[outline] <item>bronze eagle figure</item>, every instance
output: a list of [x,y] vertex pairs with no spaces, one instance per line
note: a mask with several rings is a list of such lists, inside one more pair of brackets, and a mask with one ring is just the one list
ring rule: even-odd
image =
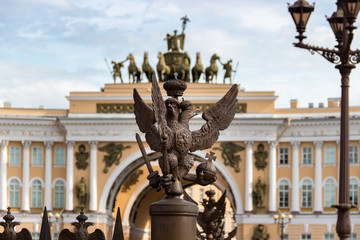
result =
[[[152,75],[152,94],[153,108],[149,107],[141,97],[135,88],[133,93],[134,103],[134,111],[137,124],[141,132],[145,133],[145,138],[151,149],[157,152],[161,152],[162,156],[159,160],[159,164],[163,174],[163,180],[171,181],[170,193],[175,192],[182,193],[180,182],[189,171],[194,164],[194,160],[192,156],[187,153],[202,150],[210,148],[218,138],[221,130],[225,130],[230,124],[234,117],[237,106],[238,85],[234,84],[228,92],[216,103],[203,112],[202,117],[206,122],[199,130],[194,131],[190,131],[189,126],[190,119],[197,115],[198,110],[193,107],[191,102],[186,100],[178,101],[178,95],[169,93],[170,97],[164,100],[161,93],[155,74]],[[202,185],[206,185],[215,181],[216,176],[214,180]],[[179,81],[185,83],[181,80],[176,79],[171,81]],[[198,178],[196,183],[201,183]],[[180,84],[176,83],[175,88]],[[152,180],[150,179],[150,186]]]

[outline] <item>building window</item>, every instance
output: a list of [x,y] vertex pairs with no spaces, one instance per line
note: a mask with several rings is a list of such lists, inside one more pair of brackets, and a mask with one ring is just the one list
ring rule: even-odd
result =
[[193,197],[193,189],[194,188],[190,187],[188,188],[187,189],[187,193],[192,199]]
[[312,184],[310,180],[304,180],[302,184],[302,207],[307,208],[313,207],[312,206]]
[[349,187],[350,187],[349,191],[350,199],[350,203],[356,205],[358,205],[358,181],[355,179],[351,179],[350,182]]
[[301,234],[301,240],[311,240],[311,234],[305,233],[307,234]]
[[330,207],[335,204],[335,183],[333,179],[327,179],[325,183],[324,199],[325,201],[324,206],[326,207]]
[[333,233],[325,233],[324,236],[324,240],[335,240],[335,234]]
[[53,236],[53,240],[58,240],[59,237],[59,233],[55,233],[54,231]]
[[9,206],[12,207],[20,207],[20,183],[17,179],[13,179],[10,181],[9,188]]
[[204,188],[200,188],[199,192],[200,190],[200,194],[199,197],[200,197],[199,201],[203,201],[203,200],[205,197],[205,193]]
[[40,180],[34,180],[31,187],[31,207],[34,208],[41,208],[42,206],[42,184]]
[[358,163],[358,147],[356,146],[350,146],[349,149],[349,163]]
[[348,240],[358,240],[357,235],[357,233],[351,233]]
[[289,185],[287,181],[285,180],[281,180],[279,184],[279,208],[285,208],[289,207]]
[[324,159],[325,164],[335,164],[335,147],[333,146],[326,146],[325,149],[325,161]]
[[43,165],[43,148],[41,147],[33,147],[32,150],[32,164],[36,166],[40,166]]
[[289,235],[288,234],[284,234],[282,239],[285,240],[289,240]]
[[310,147],[303,147],[302,150],[302,162],[305,166],[306,165],[312,164],[312,148]]
[[32,237],[32,240],[39,240],[40,237],[40,233],[34,232],[31,233]]
[[65,166],[65,148],[55,148],[55,165],[60,166]]
[[10,147],[9,165],[20,165],[20,147],[16,146],[11,146],[13,147]]
[[284,165],[289,164],[289,149],[287,148],[279,148],[279,163],[280,165]]
[[64,205],[65,193],[65,185],[63,181],[62,180],[58,180],[55,182],[54,189],[54,208],[64,208],[65,204]]

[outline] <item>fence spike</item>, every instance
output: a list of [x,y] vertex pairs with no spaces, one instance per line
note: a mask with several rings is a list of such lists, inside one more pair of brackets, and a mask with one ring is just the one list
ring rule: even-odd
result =
[[124,237],[122,223],[120,212],[120,208],[118,206],[117,215],[116,217],[114,231],[112,240],[124,240]]
[[45,205],[43,212],[42,223],[41,227],[40,236],[39,240],[51,240],[50,226],[49,223],[47,209]]

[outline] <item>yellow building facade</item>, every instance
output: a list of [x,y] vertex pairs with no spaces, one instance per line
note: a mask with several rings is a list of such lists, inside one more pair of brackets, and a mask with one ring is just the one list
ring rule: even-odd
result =
[[[139,133],[133,112],[132,90],[136,88],[147,103],[151,103],[151,83],[134,84],[107,84],[100,92],[71,92],[67,97],[70,108],[65,110],[37,109],[17,109],[7,105],[0,109],[0,172],[0,210],[4,213],[9,205],[16,220],[23,223],[16,229],[26,227],[33,232],[34,240],[40,230],[42,207],[46,206],[53,214],[50,220],[55,238],[61,229],[69,228],[81,206],[81,197],[78,188],[83,177],[86,190],[85,213],[95,225],[89,231],[100,227],[108,237],[112,233],[114,212],[120,207],[126,239],[150,239],[150,220],[148,209],[150,204],[163,198],[165,194],[151,189],[146,178],[148,173],[135,139],[135,133]],[[217,157],[215,163],[218,179],[211,187],[218,190],[216,198],[220,197],[222,191],[227,190],[227,219],[226,230],[231,231],[233,225],[238,227],[236,239],[251,240],[256,225],[264,224],[271,239],[278,239],[281,232],[271,216],[275,213],[292,213],[294,217],[285,230],[288,239],[338,239],[335,232],[336,210],[330,206],[338,201],[338,186],[340,123],[339,99],[328,99],[327,106],[299,108],[296,100],[292,100],[288,109],[275,109],[275,102],[277,97],[274,92],[253,92],[239,91],[237,112],[230,127],[222,132],[217,142],[210,150],[194,152],[196,163],[194,167],[204,160],[207,152],[214,151]],[[360,107],[350,107],[350,201],[358,206],[360,178],[359,151],[360,143]],[[231,86],[224,84],[189,83],[183,97],[202,110],[218,101]],[[354,208],[351,213],[352,231],[351,240],[360,239],[360,221],[359,208]],[[253,192],[259,178],[266,184],[262,207],[255,206]],[[205,189],[183,182],[187,192],[197,201],[203,199]],[[155,169],[159,169],[157,161],[159,154],[151,151],[144,142],[148,154]],[[191,130],[199,129],[204,122],[199,114],[190,123]]]

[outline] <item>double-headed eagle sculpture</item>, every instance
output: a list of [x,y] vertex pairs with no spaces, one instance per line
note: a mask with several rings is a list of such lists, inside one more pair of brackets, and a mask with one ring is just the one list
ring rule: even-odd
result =
[[150,169],[151,174],[148,178],[152,187],[158,189],[165,188],[167,195],[181,195],[183,191],[180,181],[184,179],[203,185],[210,184],[216,180],[216,171],[212,163],[215,158],[212,153],[207,155],[208,161],[199,165],[196,171],[196,177],[187,175],[194,164],[194,157],[188,153],[198,150],[202,150],[210,148],[218,138],[221,130],[225,130],[230,124],[234,117],[237,106],[237,101],[238,87],[235,83],[222,99],[203,112],[202,116],[206,123],[198,130],[194,131],[190,131],[189,126],[190,119],[197,115],[198,110],[192,106],[192,103],[183,99],[179,102],[178,97],[182,96],[187,86],[184,81],[175,78],[164,83],[164,88],[167,92],[168,98],[164,101],[154,72],[152,78],[152,94],[153,108],[149,107],[141,97],[135,88],[133,93],[134,103],[134,110],[137,124],[141,132],[145,133],[146,141],[152,150],[157,152],[161,152],[162,156],[159,160],[159,164],[163,175],[162,176],[157,172],[155,173]]

